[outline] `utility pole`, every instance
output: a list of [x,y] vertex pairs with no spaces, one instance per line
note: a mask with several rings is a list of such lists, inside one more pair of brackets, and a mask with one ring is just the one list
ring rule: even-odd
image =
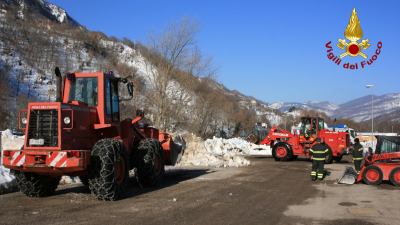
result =
[[287,115],[284,115],[284,122],[285,130],[287,130]]
[[374,141],[373,143],[374,133],[374,104],[373,106],[374,102],[374,101],[372,89],[374,86],[374,84],[367,84],[366,87],[367,89],[371,89],[371,132],[372,146],[373,148]]

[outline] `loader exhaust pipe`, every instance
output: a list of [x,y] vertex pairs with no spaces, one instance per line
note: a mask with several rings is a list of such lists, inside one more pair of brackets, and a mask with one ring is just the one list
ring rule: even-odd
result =
[[57,67],[55,68],[56,82],[56,100],[57,102],[61,102],[62,100],[61,101],[62,96],[62,92],[61,88],[62,86],[62,77],[59,67]]

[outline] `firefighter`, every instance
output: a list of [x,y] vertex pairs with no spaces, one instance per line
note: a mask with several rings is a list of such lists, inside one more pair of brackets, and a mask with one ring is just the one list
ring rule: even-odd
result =
[[357,174],[359,174],[361,166],[361,165],[363,158],[363,147],[360,143],[359,138],[355,138],[354,141],[355,142],[353,146],[353,160],[355,169],[357,172]]
[[306,129],[304,135],[305,139],[308,140],[309,140],[310,136],[311,138],[312,131],[311,133],[311,128],[309,127],[307,128]]
[[327,151],[328,152],[329,151],[327,146],[323,143],[322,143],[320,138],[316,138],[316,143],[310,150],[310,151],[312,158],[312,166],[311,177],[314,182],[317,179],[322,180],[324,177],[324,165]]

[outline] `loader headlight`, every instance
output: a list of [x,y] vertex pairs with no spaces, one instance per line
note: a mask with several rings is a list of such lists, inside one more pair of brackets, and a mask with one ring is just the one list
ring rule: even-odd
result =
[[27,110],[20,110],[18,116],[18,129],[22,130],[26,129],[27,121],[28,123],[27,118]]
[[65,116],[63,120],[66,125],[68,125],[72,122],[71,121],[70,117],[66,116],[66,118]]

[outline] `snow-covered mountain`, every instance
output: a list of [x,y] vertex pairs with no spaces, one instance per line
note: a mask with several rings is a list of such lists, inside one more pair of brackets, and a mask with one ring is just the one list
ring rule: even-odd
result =
[[[378,96],[376,95],[372,96],[370,95],[355,99],[340,105],[339,104],[339,108],[334,111],[333,115],[338,118],[346,118],[351,119],[357,122],[363,121],[371,119],[371,114],[372,98],[373,100],[373,105],[374,117],[385,116],[385,115],[396,118],[396,115],[390,115],[400,110],[400,93],[391,93],[387,94]],[[400,118],[400,114],[397,114],[397,119]]]
[[269,107],[276,109],[282,112],[286,112],[298,110],[314,110],[319,111],[325,113],[329,116],[331,116],[335,110],[339,109],[338,105],[336,105],[327,101],[320,101],[322,102],[314,101],[308,101],[303,103],[293,102],[276,102],[269,105]]
[[386,116],[393,119],[400,119],[400,114],[395,113],[400,110],[400,93],[391,93],[379,96],[375,95],[373,96],[369,95],[352,100],[339,105],[334,104],[327,101],[318,102],[316,101],[309,101],[304,103],[292,102],[278,102],[270,104],[269,106],[282,112],[285,112],[297,110],[314,110],[322,112],[333,118],[345,118],[353,120],[357,122],[365,121],[371,119],[371,102],[373,97],[374,107],[374,117],[382,117]]
[[65,10],[58,6],[47,1],[43,0],[1,0],[0,3],[2,7],[0,8],[6,8],[5,5],[16,7],[17,12],[15,16],[19,19],[25,19],[26,14],[38,13],[45,16],[49,19],[56,21],[59,23],[66,23],[75,25],[80,26],[74,19],[69,16]]

